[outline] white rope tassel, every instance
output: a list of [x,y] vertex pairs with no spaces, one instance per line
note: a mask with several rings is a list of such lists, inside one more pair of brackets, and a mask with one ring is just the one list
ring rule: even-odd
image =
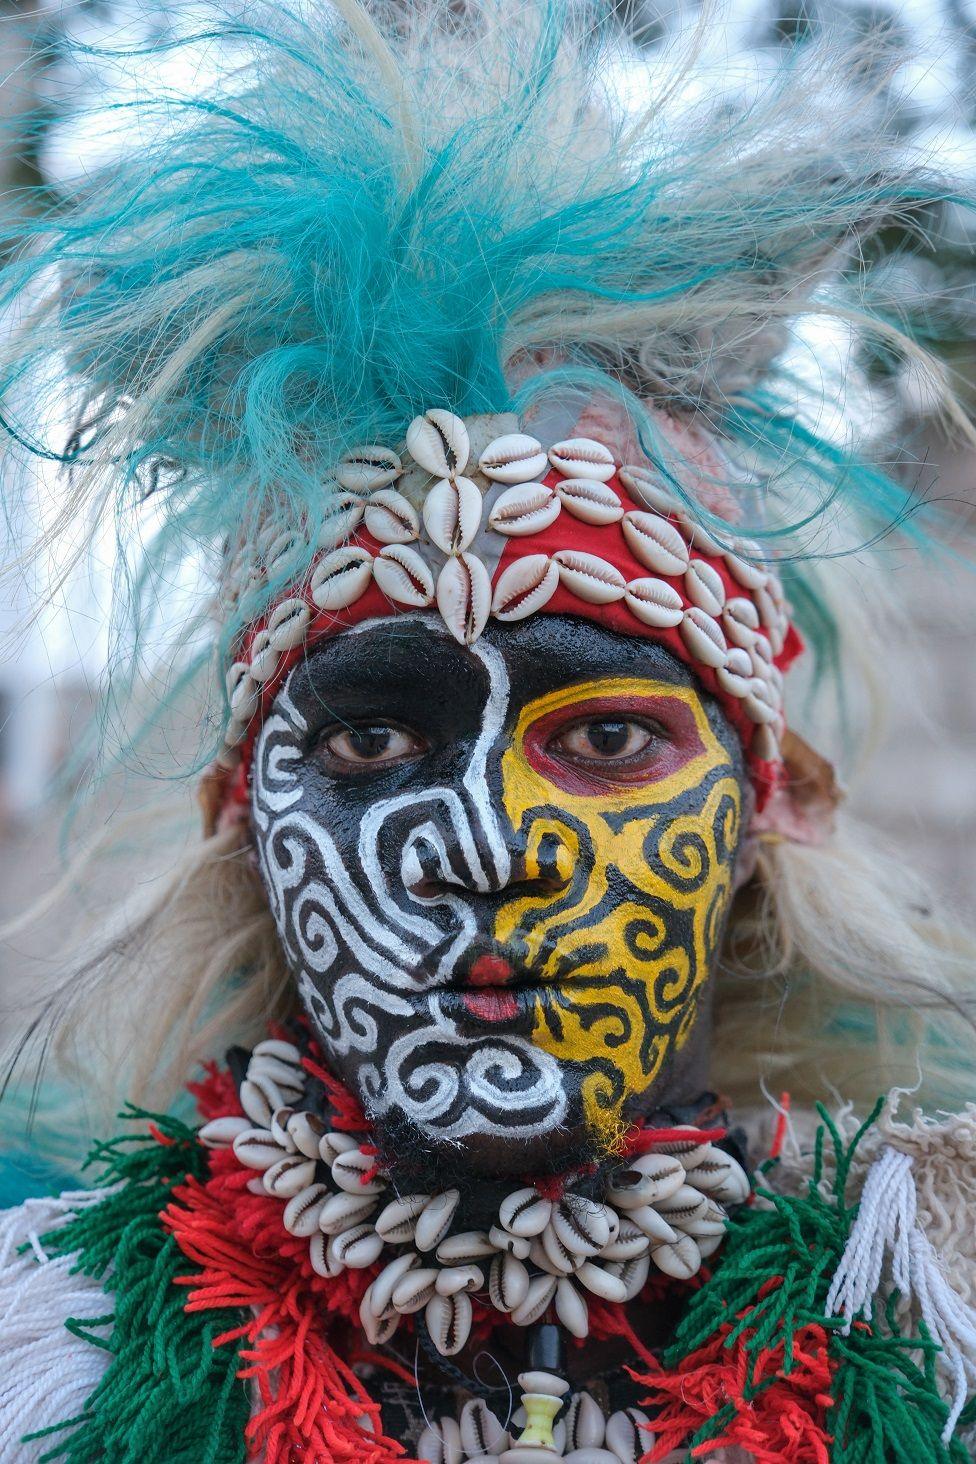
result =
[[859,1315],[870,1319],[872,1305],[880,1290],[885,1260],[889,1257],[892,1284],[910,1304],[942,1351],[938,1361],[951,1380],[951,1405],[942,1440],[948,1444],[965,1403],[969,1384],[976,1384],[976,1312],[955,1294],[944,1275],[936,1250],[916,1222],[917,1200],[912,1157],[886,1145],[871,1167],[864,1185],[858,1215],[826,1299],[826,1313],[845,1316],[845,1334]]
[[[0,1214],[0,1407],[0,1458],[7,1464],[31,1464],[52,1445],[49,1439],[22,1444],[24,1434],[77,1417],[111,1361],[109,1353],[74,1336],[64,1325],[69,1316],[82,1319],[104,1315],[112,1310],[100,1282],[71,1272],[74,1256],[47,1257],[38,1236],[66,1222],[79,1210],[104,1198],[108,1190],[68,1192],[54,1199],[33,1200]],[[31,1248],[19,1255],[19,1247],[26,1242]]]

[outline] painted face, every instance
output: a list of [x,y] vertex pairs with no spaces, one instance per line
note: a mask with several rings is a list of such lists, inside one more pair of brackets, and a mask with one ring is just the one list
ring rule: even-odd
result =
[[502,1170],[558,1163],[563,1150],[588,1142],[603,1153],[631,1117],[661,1101],[694,1097],[703,1085],[709,975],[720,943],[733,885],[744,787],[740,747],[718,706],[697,690],[688,670],[661,647],[558,616],[491,628],[471,650],[460,647],[436,624],[411,617],[367,624],[324,645],[292,671],[261,731],[254,757],[253,816],[262,874],[288,961],[330,1062],[378,1120],[406,1121],[430,1142],[476,1153]]

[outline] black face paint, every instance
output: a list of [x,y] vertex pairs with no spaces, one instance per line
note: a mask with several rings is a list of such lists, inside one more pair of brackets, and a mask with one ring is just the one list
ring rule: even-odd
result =
[[722,933],[737,847],[743,775],[739,743],[716,704],[699,694],[688,670],[663,648],[562,616],[490,628],[471,650],[460,647],[436,623],[412,617],[370,624],[325,644],[294,669],[264,725],[255,751],[253,813],[262,872],[290,968],[331,1064],[379,1121],[391,1113],[434,1144],[463,1149],[500,1170],[561,1166],[559,1157],[583,1138],[605,1147],[619,1123],[690,1081],[706,1026],[705,981]]

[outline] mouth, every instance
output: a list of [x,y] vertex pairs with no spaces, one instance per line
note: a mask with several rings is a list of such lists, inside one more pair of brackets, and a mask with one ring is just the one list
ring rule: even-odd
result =
[[438,1002],[445,1015],[456,1021],[483,1026],[506,1026],[517,1027],[530,1024],[534,1017],[536,1001],[552,995],[552,983],[541,981],[538,976],[518,969],[506,956],[496,951],[482,951],[466,961],[449,985],[437,989]]

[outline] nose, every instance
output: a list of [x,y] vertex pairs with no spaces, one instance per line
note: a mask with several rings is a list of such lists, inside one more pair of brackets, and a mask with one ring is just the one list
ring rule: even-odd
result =
[[404,883],[411,894],[420,899],[436,900],[440,895],[456,892],[507,899],[525,896],[560,895],[572,879],[574,855],[565,839],[556,831],[548,830],[536,835],[508,827],[503,850],[481,851],[474,857],[462,838],[435,837],[431,831],[419,831],[405,851],[402,867]]

